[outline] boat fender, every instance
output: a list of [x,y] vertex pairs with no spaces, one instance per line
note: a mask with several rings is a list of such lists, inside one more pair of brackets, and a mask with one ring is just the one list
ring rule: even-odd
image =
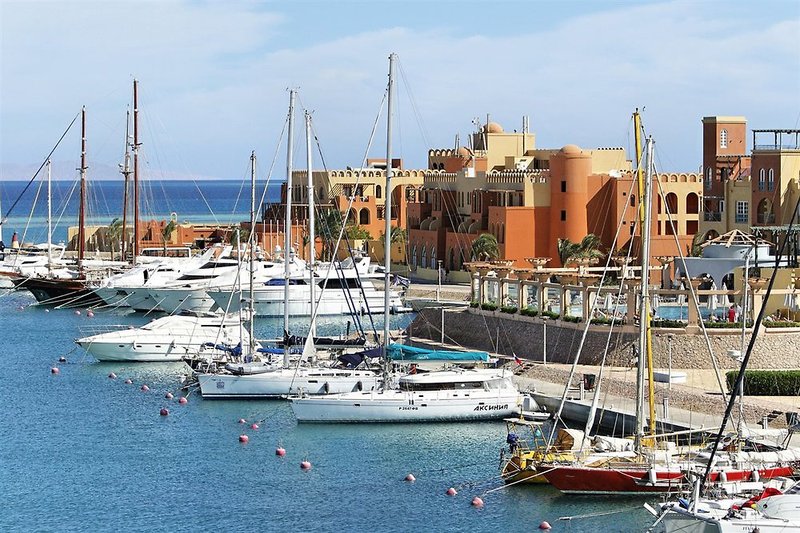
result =
[[652,467],[648,469],[648,478],[649,482],[651,485],[655,485],[657,481],[657,476],[655,467]]
[[723,483],[727,483],[728,481],[727,473],[725,471],[721,471],[719,477],[720,482]]
[[760,474],[758,470],[753,470],[751,476],[752,481],[755,482],[759,482],[760,480]]

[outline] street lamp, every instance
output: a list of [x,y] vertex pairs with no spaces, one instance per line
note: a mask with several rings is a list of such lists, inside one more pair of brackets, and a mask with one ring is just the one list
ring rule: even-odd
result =
[[437,264],[438,262],[437,277],[437,286],[436,301],[439,302],[440,300],[441,287],[442,279],[442,267],[443,261],[438,259]]

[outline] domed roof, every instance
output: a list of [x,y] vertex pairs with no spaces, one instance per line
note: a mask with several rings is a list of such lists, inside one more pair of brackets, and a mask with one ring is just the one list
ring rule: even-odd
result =
[[502,133],[505,131],[504,130],[500,124],[495,122],[489,122],[485,127],[485,132],[490,133]]
[[563,146],[560,152],[567,155],[577,155],[582,153],[582,152],[581,148],[576,145],[572,144],[568,144],[568,145]]

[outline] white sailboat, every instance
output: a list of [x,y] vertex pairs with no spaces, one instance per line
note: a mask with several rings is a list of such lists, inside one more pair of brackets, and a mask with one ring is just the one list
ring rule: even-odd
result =
[[[505,418],[519,412],[524,398],[512,381],[510,372],[495,369],[479,370],[451,369],[402,376],[393,387],[384,379],[383,387],[372,391],[362,391],[322,396],[290,396],[292,409],[298,422],[409,422],[480,420]],[[389,75],[387,117],[386,193],[384,287],[390,287],[391,259],[390,255],[392,179],[392,113],[395,53],[389,56]],[[389,319],[390,297],[388,290],[384,295],[383,355],[388,368]]]
[[[294,365],[290,365],[290,347],[287,343],[284,348],[282,365],[269,358],[262,361],[249,361],[245,353],[244,363],[229,363],[219,372],[199,372],[195,374],[199,383],[201,394],[205,399],[234,399],[279,398],[292,393],[324,394],[351,391],[370,390],[376,386],[379,377],[371,370],[328,367],[315,364],[302,364],[300,360]],[[293,121],[295,92],[290,90],[287,166],[287,191],[291,191]],[[292,254],[284,252],[284,270],[283,287],[285,302],[289,299],[290,280],[297,278],[290,263]],[[311,327],[304,346],[302,360],[314,359],[314,322],[317,315],[313,314]],[[255,155],[252,159],[251,192],[251,228],[255,228]],[[306,127],[308,146],[309,180],[311,176],[310,116],[306,114]],[[291,194],[287,193],[286,206],[286,228],[291,228]],[[253,270],[251,266],[248,302],[252,309],[254,288]],[[284,304],[284,332],[289,332],[289,306]],[[285,231],[285,251],[291,251],[291,231]],[[313,193],[309,192],[309,210],[313,212]],[[308,276],[314,277],[312,254]],[[310,242],[314,243],[313,222],[310,226]],[[251,231],[250,246],[252,251],[255,232]],[[313,288],[309,296],[314,299]],[[251,265],[254,260],[251,252]]]

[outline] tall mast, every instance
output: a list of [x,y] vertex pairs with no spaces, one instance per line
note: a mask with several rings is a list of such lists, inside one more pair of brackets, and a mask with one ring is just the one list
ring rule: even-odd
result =
[[139,179],[139,163],[138,159],[139,155],[138,118],[138,81],[134,79],[133,86],[133,104],[134,108],[133,121],[134,136],[133,143],[133,159],[134,163],[133,178],[133,208],[134,212],[133,233],[133,262],[135,265],[139,252]]
[[289,296],[291,241],[291,215],[292,197],[293,139],[294,117],[294,109],[296,93],[292,88],[290,95],[288,125],[287,158],[287,173],[285,211],[284,268],[284,336],[286,341],[284,348],[284,366],[288,368],[289,362],[289,354],[290,348],[288,344],[289,326]]
[[[306,135],[307,151],[306,155],[307,161],[307,179],[309,246],[308,265],[310,278],[309,282],[310,302],[310,308],[312,319],[315,314],[315,282],[314,278],[315,264],[315,213],[314,190],[312,167],[312,146],[311,115],[306,109],[305,114]],[[312,320],[310,326],[308,335],[313,338],[316,334],[315,329],[315,321]]]
[[52,207],[51,170],[51,161],[48,157],[47,164],[47,239],[48,247],[47,251],[48,265],[48,272],[50,272],[52,263]]
[[387,358],[387,347],[389,342],[390,318],[389,312],[390,308],[391,246],[391,212],[392,188],[391,184],[392,174],[392,123],[394,88],[394,65],[397,55],[393,52],[389,57],[389,65],[387,111],[386,169],[385,190],[385,204],[384,267],[385,271],[384,280],[384,314],[383,343],[382,354],[385,362]]
[[255,267],[256,221],[255,207],[256,175],[256,158],[255,151],[251,151],[251,176],[250,221],[249,250],[249,300],[248,304],[250,325],[249,330],[249,355],[255,354],[254,317],[254,273]]
[[125,153],[123,165],[120,171],[124,175],[123,198],[122,225],[121,239],[122,243],[122,248],[121,250],[123,261],[127,255],[127,211],[129,202],[128,197],[128,192],[129,178],[131,173],[130,168],[130,109],[126,113]]
[[79,217],[78,236],[78,266],[82,269],[85,251],[85,213],[86,191],[86,116],[85,105],[81,111],[81,156],[80,177]]
[[[652,368],[652,361],[649,350],[650,346],[648,335],[650,318],[649,303],[649,275],[652,190],[652,162],[654,141],[649,137],[646,142],[646,169],[643,183],[644,195],[640,200],[643,206],[640,210],[640,215],[643,215],[642,224],[641,267],[641,288],[639,340],[638,345],[639,353],[637,369],[636,435],[635,439],[636,449],[641,448],[645,430],[644,405],[644,391],[645,369],[650,373]],[[655,417],[653,396],[654,392],[652,381],[649,380],[649,414],[650,418],[649,431],[650,436],[654,434]]]

